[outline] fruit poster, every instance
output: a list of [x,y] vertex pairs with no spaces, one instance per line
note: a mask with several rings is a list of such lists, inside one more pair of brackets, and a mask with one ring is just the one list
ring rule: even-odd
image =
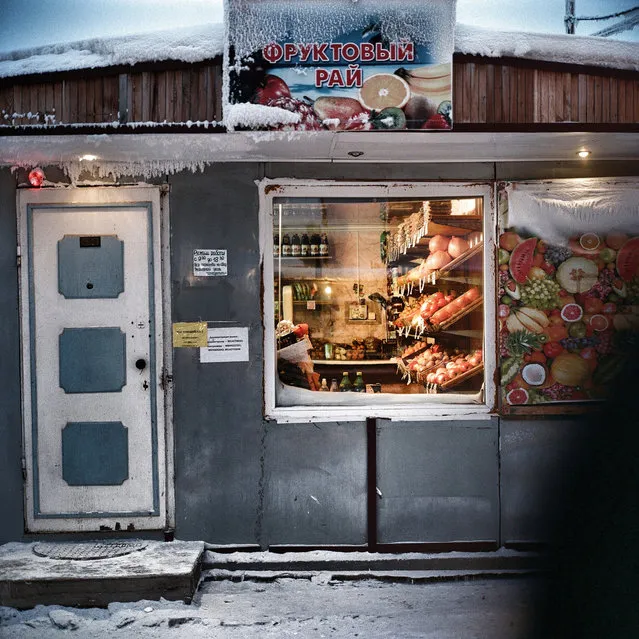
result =
[[349,0],[281,0],[277,2],[258,0],[228,0],[229,37],[228,62],[229,105],[255,105],[243,126],[240,120],[238,128],[262,128],[272,130],[320,131],[325,130],[356,131],[421,129],[426,130],[450,130],[452,126],[452,61],[455,15],[455,0],[433,0],[427,3],[415,0],[363,0],[356,2]]
[[[597,225],[595,215],[574,215],[573,232],[544,234],[521,225],[506,227],[499,237],[498,260],[498,310],[502,406],[506,412],[513,406],[541,404],[553,402],[576,402],[605,399],[624,367],[626,357],[639,332],[639,230],[636,222],[624,225],[620,215],[613,224],[604,214]],[[562,210],[553,211],[556,220],[562,220]],[[549,218],[538,223],[537,231]]]

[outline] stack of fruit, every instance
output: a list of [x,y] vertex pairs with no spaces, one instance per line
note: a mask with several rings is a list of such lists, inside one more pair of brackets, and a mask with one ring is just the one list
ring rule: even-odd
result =
[[497,311],[500,323],[501,381],[504,400],[509,404],[526,404],[553,401],[572,401],[603,398],[607,386],[622,367],[624,355],[623,343],[633,331],[639,330],[639,237],[629,237],[626,233],[612,232],[601,236],[591,232],[569,238],[564,246],[551,246],[534,237],[525,239],[512,230],[500,235],[499,266],[500,303]]

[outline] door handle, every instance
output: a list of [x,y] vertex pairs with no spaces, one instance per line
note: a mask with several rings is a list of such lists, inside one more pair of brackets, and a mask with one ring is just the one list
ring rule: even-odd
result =
[[147,363],[145,359],[141,358],[137,360],[136,359],[135,365],[138,370],[143,371],[146,367]]

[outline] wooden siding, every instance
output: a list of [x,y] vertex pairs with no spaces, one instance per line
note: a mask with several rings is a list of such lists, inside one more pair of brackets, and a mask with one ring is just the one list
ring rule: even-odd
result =
[[454,122],[485,125],[542,124],[633,124],[639,122],[639,74],[603,69],[580,71],[578,67],[545,64],[537,68],[530,64],[506,63],[484,57],[455,62],[453,95]]
[[[627,71],[511,59],[482,58],[456,55],[454,61],[453,96],[454,122],[466,130],[485,127],[512,129],[548,128],[558,124],[620,126],[639,123],[639,74]],[[3,125],[54,124],[140,123],[180,124],[221,121],[222,65],[217,59],[206,63],[140,70],[130,68],[94,70],[89,74],[70,73],[0,80],[0,120]]]

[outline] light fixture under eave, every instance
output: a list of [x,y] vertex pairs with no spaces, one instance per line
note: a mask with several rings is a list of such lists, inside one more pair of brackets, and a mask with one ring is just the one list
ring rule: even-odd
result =
[[31,186],[39,188],[41,187],[45,177],[44,171],[40,168],[36,167],[29,172],[28,176],[28,180]]
[[80,161],[93,161],[99,158],[95,155],[91,154],[84,154],[80,158],[79,157]]
[[584,149],[577,152],[577,155],[581,158],[586,158],[592,153],[589,151]]
[[349,150],[348,155],[355,158],[360,157],[364,155],[364,152],[362,151],[350,151]]

